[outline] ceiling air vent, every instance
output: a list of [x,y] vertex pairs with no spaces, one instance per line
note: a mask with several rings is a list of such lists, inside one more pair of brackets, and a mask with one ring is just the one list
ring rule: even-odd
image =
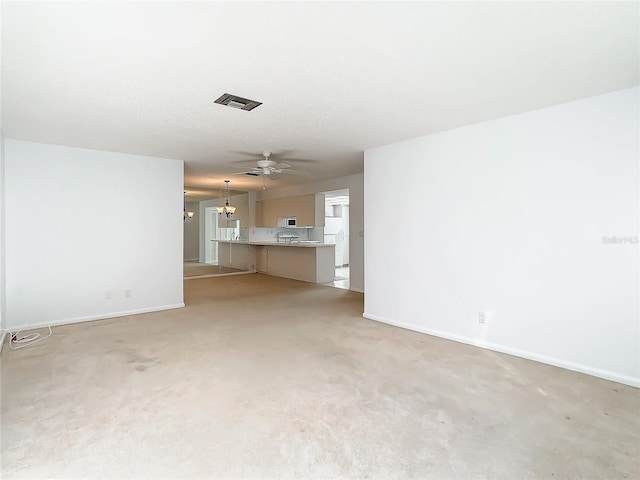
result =
[[226,105],[235,108],[247,111],[252,110],[263,103],[233,95],[226,93],[213,102],[223,105]]

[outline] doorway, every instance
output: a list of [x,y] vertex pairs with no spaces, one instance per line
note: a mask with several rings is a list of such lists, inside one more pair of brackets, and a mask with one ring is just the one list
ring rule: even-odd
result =
[[343,189],[325,192],[325,218],[324,243],[335,244],[335,270],[333,286],[338,288],[349,289],[349,279],[350,275],[349,260],[349,242],[350,238],[349,229],[349,189]]
[[[205,240],[217,240],[219,228],[218,227],[219,216],[216,207],[205,207]],[[218,265],[218,243],[215,241],[207,241],[204,247],[205,249],[205,264]]]

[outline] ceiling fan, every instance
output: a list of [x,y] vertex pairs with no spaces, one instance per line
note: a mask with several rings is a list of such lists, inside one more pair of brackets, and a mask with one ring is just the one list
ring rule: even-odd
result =
[[291,164],[277,162],[269,158],[273,154],[269,151],[263,151],[262,154],[264,158],[256,162],[256,166],[231,165],[234,168],[250,169],[233,175],[242,175],[257,176],[264,175],[266,176],[275,175],[287,172],[287,169],[291,168]]

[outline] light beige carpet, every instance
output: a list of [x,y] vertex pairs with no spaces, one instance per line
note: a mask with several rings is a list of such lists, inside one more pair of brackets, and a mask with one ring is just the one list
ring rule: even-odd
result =
[[639,478],[640,421],[638,389],[362,319],[363,296],[344,290],[255,274],[185,281],[186,308],[55,328],[53,337],[33,348],[2,352],[2,478],[255,479],[359,478],[382,479],[512,479]]
[[211,275],[219,275],[223,274],[244,272],[244,270],[234,268],[197,262],[185,261],[183,264],[183,277],[193,277]]

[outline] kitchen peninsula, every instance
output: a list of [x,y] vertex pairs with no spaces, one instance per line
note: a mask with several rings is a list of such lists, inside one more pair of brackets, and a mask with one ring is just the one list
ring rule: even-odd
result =
[[[335,265],[335,245],[308,241],[291,243],[262,241],[243,241],[217,240],[219,247],[219,265],[236,268],[240,268],[276,276],[314,283],[327,283],[334,281]],[[249,262],[245,265],[238,265],[239,261]]]

